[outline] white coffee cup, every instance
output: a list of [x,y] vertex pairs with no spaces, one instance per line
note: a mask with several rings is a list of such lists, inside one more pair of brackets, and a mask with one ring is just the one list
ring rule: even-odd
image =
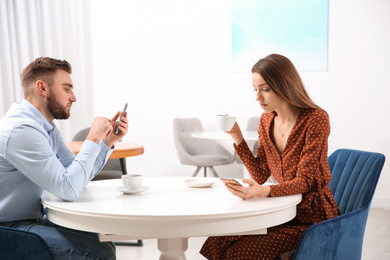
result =
[[217,115],[216,123],[219,130],[226,131],[230,131],[233,127],[235,123],[236,117],[234,116],[224,115],[220,114],[222,115]]
[[122,182],[125,189],[130,190],[139,190],[141,187],[143,176],[140,174],[128,174],[126,175],[122,175]]

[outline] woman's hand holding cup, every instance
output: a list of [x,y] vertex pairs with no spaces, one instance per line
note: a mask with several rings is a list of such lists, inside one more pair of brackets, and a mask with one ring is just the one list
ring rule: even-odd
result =
[[233,139],[235,144],[238,145],[243,141],[243,136],[241,131],[240,128],[236,122],[236,117],[234,116],[230,116],[226,114],[227,115],[217,115],[217,127],[221,130],[226,132],[226,133],[230,134]]
[[235,144],[238,145],[244,140],[242,133],[238,124],[235,121],[235,123],[231,130],[229,131],[224,131],[228,134],[230,134]]

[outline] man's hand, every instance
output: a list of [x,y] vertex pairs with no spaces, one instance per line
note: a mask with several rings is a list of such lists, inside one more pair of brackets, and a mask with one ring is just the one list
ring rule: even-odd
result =
[[98,143],[104,138],[112,132],[113,132],[113,128],[111,123],[110,120],[104,117],[96,117],[93,122],[86,140],[90,140],[96,143]]
[[114,144],[116,142],[123,138],[127,133],[128,129],[128,125],[127,112],[125,112],[125,114],[123,117],[121,122],[120,123],[119,130],[118,134],[115,134],[115,130],[118,125],[117,119],[119,118],[122,112],[120,111],[118,111],[116,115],[110,120],[111,125],[113,130],[106,136],[104,137],[104,141],[108,147],[112,147]]

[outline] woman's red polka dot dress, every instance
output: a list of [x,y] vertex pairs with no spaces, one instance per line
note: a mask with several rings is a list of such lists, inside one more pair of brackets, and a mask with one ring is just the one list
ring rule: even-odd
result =
[[289,136],[283,152],[280,156],[270,137],[270,128],[276,113],[263,113],[260,120],[259,131],[259,147],[255,158],[245,141],[235,147],[236,151],[253,179],[262,185],[272,174],[278,184],[271,186],[271,196],[281,196],[302,193],[302,201],[297,207],[297,215],[291,222],[267,229],[267,235],[234,236],[208,237],[200,252],[208,259],[229,259],[233,260],[248,259],[273,259],[279,256],[283,259],[291,258],[302,234],[308,226],[339,215],[339,210],[329,186],[331,175],[327,159],[328,145],[328,137],[330,133],[329,117],[326,112],[313,109],[301,109],[295,124]]

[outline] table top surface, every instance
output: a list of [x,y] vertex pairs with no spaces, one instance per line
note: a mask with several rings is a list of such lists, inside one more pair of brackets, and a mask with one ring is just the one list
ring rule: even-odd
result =
[[[144,146],[140,144],[123,142],[116,142],[115,144],[115,148],[112,153],[109,159],[123,158],[140,155],[144,153]],[[77,155],[79,152],[84,142],[82,141],[71,141],[73,142],[68,142],[66,143],[69,148]]]
[[[144,192],[126,195],[117,189],[123,186],[120,179],[99,181],[95,181],[88,184],[76,202],[68,203],[61,200],[51,195],[44,197],[45,204],[50,207],[61,209],[100,215],[114,215],[148,217],[189,217],[193,216],[200,217],[209,217],[227,214],[248,214],[248,212],[265,212],[276,211],[300,200],[301,195],[297,195],[281,197],[276,197],[258,198],[247,200],[243,200],[233,195],[227,190],[219,179],[215,178],[192,178],[170,177],[162,177],[158,178],[144,178],[142,186],[148,188]],[[205,188],[196,188],[188,187],[185,181],[190,179],[199,180],[199,182],[210,183],[215,182],[211,187]]]
[[[77,200],[73,202],[65,202],[48,193],[44,193],[42,197],[42,204],[47,207],[48,217],[54,223],[77,229],[109,234],[123,234],[141,237],[166,237],[170,236],[177,237],[182,235],[185,237],[220,234],[224,232],[241,232],[244,226],[250,224],[245,230],[251,230],[265,228],[286,222],[295,216],[296,205],[301,201],[301,194],[279,197],[256,198],[247,200],[243,200],[231,194],[219,179],[208,178],[157,177],[155,178],[144,178],[142,186],[148,188],[144,192],[126,195],[117,189],[123,185],[120,179],[99,181],[95,181],[88,184]],[[215,182],[211,187],[199,188],[188,187],[185,181],[189,179],[211,183]],[[283,212],[287,210],[288,214]]]

